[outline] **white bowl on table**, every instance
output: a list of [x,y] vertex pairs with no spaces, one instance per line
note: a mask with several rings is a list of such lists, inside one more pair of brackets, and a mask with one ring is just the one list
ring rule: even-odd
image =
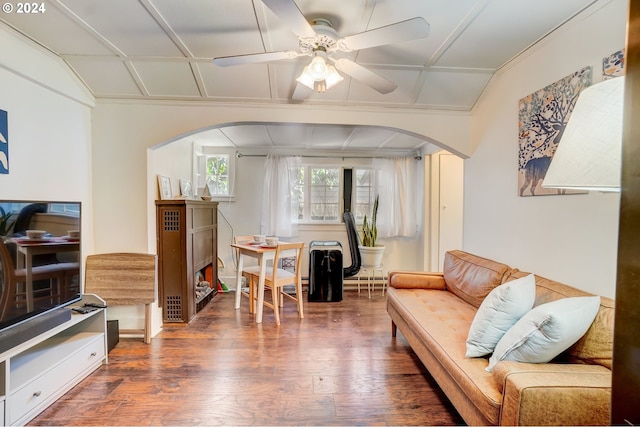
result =
[[267,246],[269,246],[273,247],[277,246],[279,241],[278,237],[266,237],[265,242]]
[[43,230],[26,230],[26,236],[30,239],[37,240],[41,240],[45,238],[47,232]]

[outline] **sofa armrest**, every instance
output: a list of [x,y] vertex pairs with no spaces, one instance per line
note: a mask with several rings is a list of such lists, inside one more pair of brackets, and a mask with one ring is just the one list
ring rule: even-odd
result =
[[610,425],[611,371],[603,366],[595,365],[566,364],[531,364],[512,362],[499,362],[493,374],[503,392],[503,398],[500,425]]
[[446,284],[442,273],[432,272],[422,272],[400,271],[391,271],[389,274],[389,286],[399,289],[427,289],[446,290]]

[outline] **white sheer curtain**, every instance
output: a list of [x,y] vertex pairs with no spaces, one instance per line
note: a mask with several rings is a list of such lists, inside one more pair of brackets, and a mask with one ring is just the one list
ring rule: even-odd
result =
[[301,163],[301,157],[284,157],[271,154],[267,156],[265,164],[265,173],[262,198],[261,225],[260,229],[262,234],[281,237],[292,237],[298,234],[296,219],[297,212],[293,210],[291,196],[294,183],[289,172],[291,168],[299,167]]
[[377,222],[379,237],[415,237],[420,228],[422,221],[424,186],[423,182],[422,163],[413,158],[376,159],[373,161],[376,191],[380,198]]

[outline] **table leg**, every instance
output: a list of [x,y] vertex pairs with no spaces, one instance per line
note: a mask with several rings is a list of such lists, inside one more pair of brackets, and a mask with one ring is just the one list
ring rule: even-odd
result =
[[33,292],[32,269],[32,257],[30,253],[25,256],[26,267],[25,265],[26,275],[25,282],[25,288],[27,303],[27,311],[31,311],[34,307],[33,296]]
[[237,272],[236,279],[235,307],[236,310],[240,309],[242,280],[243,260],[244,256],[240,254],[240,251],[238,251],[236,257]]
[[262,323],[264,300],[265,279],[266,271],[266,262],[260,262],[260,273],[258,287],[257,303],[256,312],[256,323]]

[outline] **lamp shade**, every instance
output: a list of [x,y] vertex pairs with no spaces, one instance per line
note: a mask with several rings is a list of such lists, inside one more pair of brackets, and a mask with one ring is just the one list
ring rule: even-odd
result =
[[309,65],[304,67],[303,71],[300,76],[296,79],[297,81],[310,89],[315,90],[320,93],[324,92],[342,81],[343,77],[338,73],[333,65],[327,64],[324,54],[321,52],[316,54]]
[[624,77],[617,77],[599,83],[584,89],[580,94],[542,184],[543,188],[557,188],[579,190],[592,190],[606,192],[620,192],[622,126],[624,91]]

